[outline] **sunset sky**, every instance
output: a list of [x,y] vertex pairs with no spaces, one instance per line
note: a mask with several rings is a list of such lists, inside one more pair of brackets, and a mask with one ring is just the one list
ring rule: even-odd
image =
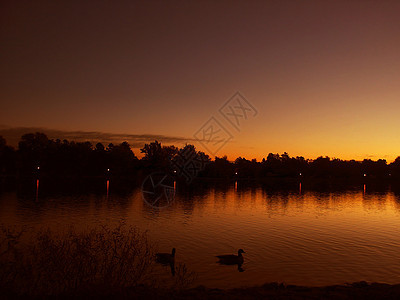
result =
[[[234,138],[217,152],[218,157],[227,154],[230,159],[240,156],[260,159],[272,152],[315,158],[320,155],[347,159],[382,158],[392,162],[400,153],[400,1],[63,1],[2,1],[0,5],[0,131],[19,132],[33,128],[68,134],[69,139],[92,136],[128,140],[139,156],[138,144],[156,139],[166,144],[182,145],[187,141],[203,149],[192,136],[214,115]],[[241,123],[239,132],[217,112],[238,90],[257,111],[257,115]]]

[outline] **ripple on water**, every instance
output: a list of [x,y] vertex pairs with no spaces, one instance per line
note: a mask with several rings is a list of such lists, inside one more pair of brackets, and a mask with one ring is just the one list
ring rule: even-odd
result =
[[[273,281],[282,281],[293,284],[316,285],[337,284],[365,280],[398,283],[400,271],[400,207],[396,201],[397,197],[388,191],[385,195],[372,193],[363,198],[363,191],[324,193],[306,191],[301,195],[290,192],[267,192],[260,188],[235,192],[233,187],[222,193],[213,189],[205,190],[203,195],[192,198],[178,196],[172,206],[162,210],[154,210],[144,204],[139,191],[126,197],[110,194],[108,200],[90,195],[80,195],[76,197],[60,196],[34,201],[22,200],[14,193],[4,193],[0,195],[0,218],[9,224],[24,225],[28,228],[51,227],[56,230],[71,225],[82,228],[104,224],[116,224],[121,219],[148,232],[150,239],[155,242],[160,250],[169,251],[173,246],[177,248],[177,262],[185,263],[190,271],[196,272],[198,276],[196,284],[222,288],[261,284]],[[220,254],[237,253],[238,247],[245,250],[244,272],[239,272],[236,266],[223,266],[217,263],[215,256]],[[166,277],[169,270],[161,268]]]

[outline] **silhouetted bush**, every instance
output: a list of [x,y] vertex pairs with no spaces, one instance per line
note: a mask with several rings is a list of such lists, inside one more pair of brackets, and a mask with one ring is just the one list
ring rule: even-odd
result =
[[114,228],[104,226],[84,232],[77,232],[74,228],[70,228],[65,234],[57,234],[49,230],[39,232],[36,237],[30,237],[24,242],[21,238],[22,232],[2,227],[0,234],[0,291],[6,294],[33,295],[55,295],[85,291],[107,292],[135,286],[150,281],[154,259],[154,251],[145,234],[132,227],[121,224]]

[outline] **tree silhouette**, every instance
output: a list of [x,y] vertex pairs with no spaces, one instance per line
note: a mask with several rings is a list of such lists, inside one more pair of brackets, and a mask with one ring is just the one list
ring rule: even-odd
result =
[[268,178],[272,177],[283,178],[299,178],[301,173],[301,178],[330,178],[365,179],[363,175],[366,174],[366,178],[387,179],[400,179],[400,155],[389,165],[385,159],[374,160],[368,159],[361,161],[351,160],[347,161],[323,156],[310,160],[300,156],[292,157],[286,152],[279,154],[270,153],[259,162],[255,159],[249,160],[243,157],[239,157],[233,162],[228,160],[226,156],[211,158],[203,152],[197,151],[194,145],[188,144],[179,149],[172,145],[164,146],[158,141],[147,143],[139,150],[145,155],[139,160],[134,154],[128,141],[115,145],[111,143],[106,147],[100,142],[94,146],[89,142],[79,142],[56,139],[49,139],[45,134],[37,132],[24,134],[18,144],[17,150],[7,145],[6,140],[0,136],[0,175],[35,176],[39,173],[36,167],[40,167],[40,174],[50,176],[96,176],[135,177],[142,173],[148,173],[152,171],[171,171],[172,162],[175,158],[190,159],[181,157],[183,153],[189,153],[204,166],[195,175],[199,177],[218,178]]
[[177,154],[178,150],[175,146],[164,146],[156,140],[155,141],[144,145],[144,147],[140,149],[144,155],[143,159],[144,164],[147,168],[165,170],[170,166],[170,162],[173,157]]

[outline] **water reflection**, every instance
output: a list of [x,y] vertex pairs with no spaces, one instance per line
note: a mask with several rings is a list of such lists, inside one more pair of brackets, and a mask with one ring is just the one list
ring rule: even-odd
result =
[[36,182],[36,191],[35,200],[38,201],[39,189],[39,179],[37,179]]
[[[16,190],[0,193],[0,219],[7,224],[24,225],[32,229],[49,226],[62,230],[72,225],[83,230],[89,227],[117,223],[121,220],[147,231],[151,240],[160,248],[171,249],[171,245],[179,245],[178,262],[186,263],[190,269],[199,274],[197,283],[212,287],[231,287],[260,284],[275,281],[283,281],[293,284],[322,285],[366,280],[396,283],[400,269],[400,193],[400,187],[359,182],[353,185],[342,185],[326,182],[317,183],[304,181],[264,182],[259,184],[243,181],[196,183],[188,186],[174,181],[176,198],[172,205],[162,210],[155,210],[143,203],[139,186],[132,183],[123,183],[113,180],[112,193],[110,198],[110,180],[106,180],[106,197],[108,201],[104,201],[104,178],[89,184],[84,181],[63,182],[57,185],[41,177],[40,182],[40,201],[32,201],[32,195],[39,196],[39,180],[16,185]],[[247,251],[245,266],[233,266],[233,273],[226,268],[216,266],[215,257],[218,253],[235,253],[239,244]],[[172,273],[177,268],[168,266]],[[246,269],[245,277],[240,271]]]
[[107,180],[106,185],[106,198],[108,201],[109,195],[109,180]]

